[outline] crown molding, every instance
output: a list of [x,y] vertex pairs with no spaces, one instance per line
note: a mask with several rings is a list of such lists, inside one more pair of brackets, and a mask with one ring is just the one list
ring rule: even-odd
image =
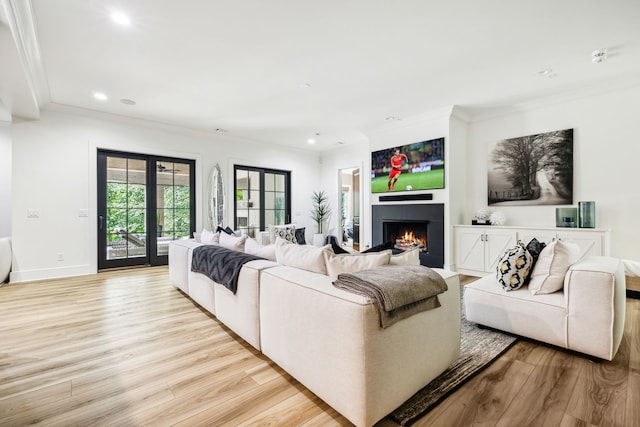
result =
[[634,76],[630,78],[599,82],[601,83],[597,85],[593,85],[586,87],[580,87],[575,89],[535,98],[524,102],[516,103],[507,103],[490,107],[486,106],[470,113],[470,122],[480,122],[492,120],[555,106],[584,99],[602,96],[635,88],[640,86],[640,77]]
[[26,78],[34,102],[38,109],[51,101],[49,86],[40,52],[37,34],[35,27],[32,5],[30,0],[0,0],[4,11],[4,17],[10,29],[22,67],[23,67]]

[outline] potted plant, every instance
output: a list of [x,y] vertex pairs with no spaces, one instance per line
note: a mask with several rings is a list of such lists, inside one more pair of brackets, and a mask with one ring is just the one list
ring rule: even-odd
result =
[[324,191],[314,191],[312,197],[313,208],[311,211],[311,218],[317,223],[317,233],[313,237],[313,244],[316,246],[323,246],[325,237],[324,232],[324,225],[331,213],[331,209],[329,205],[328,198]]

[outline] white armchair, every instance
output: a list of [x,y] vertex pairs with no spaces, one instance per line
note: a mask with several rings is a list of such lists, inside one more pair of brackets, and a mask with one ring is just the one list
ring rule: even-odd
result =
[[509,292],[504,291],[493,275],[486,276],[466,286],[464,292],[464,305],[466,317],[469,321],[505,331],[611,361],[619,348],[623,333],[626,304],[626,296],[624,266],[621,260],[609,257],[595,256],[586,258],[572,265],[565,275],[563,289],[555,293],[534,295],[525,287]]

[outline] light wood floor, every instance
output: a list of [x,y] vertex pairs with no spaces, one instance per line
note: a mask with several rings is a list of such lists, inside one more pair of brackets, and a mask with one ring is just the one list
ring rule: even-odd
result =
[[[109,272],[78,278],[6,285],[0,289],[0,426],[39,424],[48,426],[221,425],[325,426],[350,425],[347,421],[265,357],[248,345],[169,284],[166,267]],[[625,334],[621,349],[613,362],[592,362],[586,357],[523,340],[415,424],[421,426],[640,426],[640,300],[628,300]],[[394,426],[393,422],[385,418],[378,426]]]

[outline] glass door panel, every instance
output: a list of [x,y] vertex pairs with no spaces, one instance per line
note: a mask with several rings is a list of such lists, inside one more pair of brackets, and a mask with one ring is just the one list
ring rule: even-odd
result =
[[251,170],[237,170],[236,177],[236,228],[251,237],[256,237],[256,232],[260,230],[260,192],[261,187],[260,172]]
[[171,240],[189,238],[191,234],[192,222],[191,207],[192,203],[191,180],[192,173],[189,163],[171,162],[157,160],[156,165],[156,212],[156,256],[167,256],[169,243]]
[[102,253],[100,267],[133,265],[138,261],[127,261],[133,258],[147,258],[146,217],[147,192],[146,177],[147,161],[143,160],[116,156],[104,156],[100,162],[105,166],[101,172],[105,179],[101,201],[103,205],[99,218],[102,229],[99,238],[102,243],[98,253]]
[[281,174],[269,173],[265,173],[265,200],[266,204],[265,209],[265,216],[268,216],[272,221],[266,223],[274,225],[281,225],[286,223],[286,206],[285,202],[286,198],[285,185],[285,176]]

